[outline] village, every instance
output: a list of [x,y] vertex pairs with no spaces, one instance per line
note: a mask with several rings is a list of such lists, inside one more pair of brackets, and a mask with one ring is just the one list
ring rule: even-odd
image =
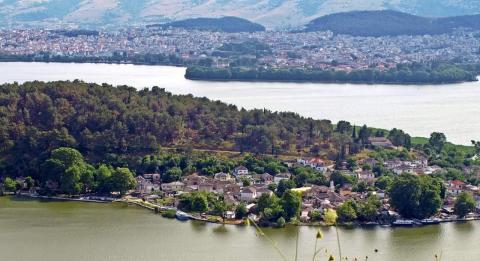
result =
[[[459,180],[444,181],[445,195],[440,211],[432,217],[420,220],[405,219],[391,207],[388,191],[377,176],[372,170],[380,165],[394,175],[408,174],[417,176],[438,174],[445,170],[438,166],[430,166],[427,157],[419,156],[411,160],[404,160],[397,158],[381,162],[373,158],[364,158],[357,161],[356,168],[349,170],[345,160],[338,166],[335,162],[316,157],[310,158],[299,158],[295,160],[282,162],[289,169],[298,168],[308,168],[323,175],[330,185],[305,184],[300,187],[290,189],[301,194],[301,208],[297,219],[298,224],[325,224],[316,216],[323,215],[330,210],[336,210],[347,201],[366,202],[372,195],[382,203],[375,216],[370,222],[360,222],[364,225],[410,226],[462,220],[471,220],[480,218],[480,196],[478,187]],[[179,196],[186,193],[199,192],[210,193],[221,196],[230,208],[226,212],[223,221],[230,220],[237,225],[239,218],[235,216],[235,207],[244,204],[251,220],[258,221],[260,217],[256,215],[255,209],[260,198],[264,195],[273,196],[278,188],[295,179],[294,175],[289,172],[278,173],[274,175],[269,173],[256,173],[243,166],[236,166],[231,173],[218,172],[212,177],[203,176],[196,173],[186,176],[181,180],[168,183],[161,183],[161,173],[146,174],[136,177],[137,187],[131,195],[133,199],[137,198],[149,203],[151,208],[156,206],[162,209],[176,209],[179,204]],[[455,198],[463,193],[471,194],[476,199],[476,211],[462,217],[455,215],[454,210]],[[387,138],[370,138],[370,145],[384,149],[396,149]],[[177,210],[176,217],[182,219],[190,218],[207,221],[217,221],[214,219],[206,219],[206,214],[192,215]],[[358,184],[349,183],[336,184],[334,180],[335,175],[345,177],[349,177]],[[465,171],[479,171],[475,168],[466,168]],[[168,205],[158,205],[159,202],[169,202]]]

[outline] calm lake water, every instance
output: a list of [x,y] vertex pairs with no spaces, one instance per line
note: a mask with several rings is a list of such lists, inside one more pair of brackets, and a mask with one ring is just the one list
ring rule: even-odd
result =
[[[227,226],[170,220],[138,207],[115,204],[105,204],[24,200],[4,197],[0,199],[0,260],[17,261],[37,260],[42,261],[103,261],[108,260],[123,261],[194,260],[199,261],[226,260],[233,261],[282,260],[266,239],[257,235],[254,227]],[[367,255],[369,260],[414,261],[434,260],[434,255],[442,253],[442,260],[465,261],[479,260],[480,223],[473,222],[460,224],[448,224],[411,229],[405,228],[338,229],[343,255],[352,260],[354,256],[363,261]],[[266,229],[266,234],[272,238],[292,261],[295,254],[295,238],[299,228],[299,260],[311,260],[314,247],[314,240],[317,228],[309,227],[291,227],[284,229]],[[335,230],[331,228],[321,228],[324,237],[319,243],[319,247],[324,247],[335,254],[337,247]],[[328,260],[327,256],[323,254],[318,260]],[[373,252],[378,248],[378,253]]]
[[184,79],[185,68],[158,66],[92,64],[26,63],[0,63],[0,82],[21,82],[37,80],[49,81],[79,79],[90,82],[131,85],[138,88],[160,86],[175,94],[191,94],[222,101],[246,108],[265,108],[276,111],[293,111],[305,116],[321,119],[329,119],[335,122],[339,120],[347,120],[358,125],[365,124],[389,129],[394,127],[401,128],[415,136],[429,136],[432,131],[443,131],[451,142],[468,145],[472,139],[480,140],[480,82],[435,86],[408,86],[390,85],[291,83],[213,82],[192,81]]

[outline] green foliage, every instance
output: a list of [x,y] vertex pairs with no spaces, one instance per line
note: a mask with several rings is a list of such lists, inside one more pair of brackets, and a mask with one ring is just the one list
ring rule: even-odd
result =
[[403,216],[407,218],[426,218],[431,216],[436,213],[441,205],[442,201],[441,195],[442,187],[441,181],[427,176],[423,176],[421,177],[408,174],[403,174],[395,178],[389,192],[392,206]]
[[244,166],[249,169],[257,173],[268,173],[274,175],[283,172],[285,172],[289,169],[278,159],[273,157],[267,156],[254,156],[251,154],[247,153],[244,157],[239,163],[239,164]]
[[377,196],[372,195],[368,197],[366,201],[358,204],[357,213],[358,218],[363,221],[372,222],[370,221],[375,221],[378,215],[381,205],[381,203]]
[[[273,224],[281,217],[286,217],[287,215],[284,209],[284,204],[283,200],[279,198],[275,195],[270,196],[266,194],[262,194],[258,201],[256,212],[261,215],[260,223],[263,225],[268,225]],[[290,202],[288,203],[293,205],[289,205],[289,210],[296,211],[294,210],[295,206],[295,199],[289,198]]]
[[431,35],[449,33],[454,29],[460,27],[479,28],[478,16],[463,16],[457,17],[435,18],[422,17],[400,12],[388,10],[380,11],[358,11],[339,13],[323,16],[314,20],[307,25],[306,31],[331,31],[337,34],[347,34],[357,36],[371,36],[375,37],[384,36],[411,35]]
[[242,219],[246,217],[247,217],[248,212],[246,207],[245,203],[240,203],[235,209],[235,218],[238,219]]
[[[160,25],[163,27],[174,27],[199,30],[218,31],[233,33],[244,32],[250,32],[265,31],[265,27],[259,24],[250,22],[248,20],[236,17],[221,17],[219,18],[195,18],[182,20],[169,23],[165,25]],[[157,24],[152,26],[158,26]]]
[[429,63],[424,64],[400,64],[395,68],[384,71],[376,70],[372,69],[358,70],[350,72],[329,70],[307,69],[289,68],[291,69],[263,68],[264,67],[246,69],[233,67],[229,68],[217,68],[192,66],[188,67],[185,77],[189,79],[214,80],[244,80],[267,81],[291,81],[324,82],[329,83],[333,82],[364,83],[396,83],[411,84],[434,83],[453,83],[467,81],[476,81],[476,71],[467,67],[453,64]]
[[294,181],[292,180],[281,180],[278,184],[277,188],[276,193],[277,196],[282,197],[285,192],[291,189],[296,188],[296,185]]
[[283,217],[279,217],[276,222],[276,227],[280,228],[285,227],[286,221]]
[[447,141],[446,136],[442,133],[435,132],[431,134],[428,144],[433,148],[434,148],[437,153],[440,153],[442,150],[444,146]]
[[6,179],[5,177],[4,183],[3,183],[5,191],[10,192],[15,192],[17,189],[17,182],[14,180],[8,177]]
[[251,185],[251,181],[250,180],[246,178],[242,178],[242,185],[245,187],[247,187]]
[[359,131],[359,137],[360,141],[364,144],[367,144],[368,142],[368,138],[371,136],[372,132],[366,125],[363,125],[361,129]]
[[35,185],[35,180],[31,177],[29,176],[25,178],[25,182],[27,189],[30,189],[34,187]]
[[357,218],[357,205],[355,201],[353,200],[348,200],[345,202],[337,208],[338,220],[341,222],[351,222],[356,220]]
[[474,147],[475,151],[476,154],[479,155],[480,155],[480,141],[476,141],[472,140],[471,142]]
[[472,147],[463,146],[459,145],[454,145],[450,143],[444,142],[442,133],[433,135],[430,139],[432,141],[422,147],[423,151],[428,155],[430,159],[429,163],[432,165],[437,165],[443,168],[450,169],[449,173],[455,175],[451,170],[454,169],[462,170],[464,166],[470,165],[473,163],[471,159],[475,154],[475,149]]
[[331,209],[327,209],[325,213],[323,218],[326,225],[332,225],[336,224],[338,218],[337,213],[335,210]]
[[375,182],[375,186],[380,189],[385,190],[389,189],[390,187],[393,183],[393,177],[388,175],[386,175],[379,177]]
[[359,202],[352,200],[348,200],[341,205],[337,208],[338,220],[341,222],[352,222],[358,220],[368,222],[376,221],[381,205],[380,199],[373,195],[368,197],[365,201]]
[[454,213],[460,217],[464,217],[469,213],[474,211],[476,207],[476,202],[472,195],[464,192],[458,195],[455,201],[454,208]]
[[356,184],[356,178],[352,176],[343,174],[339,171],[334,171],[330,177],[330,180],[334,182],[335,185],[342,186],[346,184]]
[[180,179],[182,175],[182,171],[181,169],[177,167],[172,167],[174,168],[170,168],[168,171],[167,170],[163,176],[162,174],[162,182],[167,183],[180,180]]
[[259,213],[263,212],[266,208],[270,208],[273,206],[277,205],[279,201],[279,198],[275,195],[271,195],[271,196],[266,193],[263,193],[258,200],[256,209],[257,213]]
[[408,149],[411,147],[411,136],[405,133],[401,130],[394,128],[389,133],[388,138],[392,141],[393,145],[398,146],[402,146]]
[[352,132],[352,126],[349,122],[345,121],[339,121],[336,126],[336,131],[340,133],[341,134],[347,134]]
[[[116,167],[133,166],[136,173],[166,172],[176,167],[182,170],[182,175],[196,171],[208,176],[220,171],[230,171],[233,167],[229,161],[220,161],[214,157],[192,162],[182,155],[157,154],[159,147],[182,147],[186,144],[192,148],[206,148],[214,150],[236,150],[244,152],[275,154],[290,153],[297,149],[308,149],[313,142],[327,142],[334,132],[331,122],[303,118],[296,114],[263,110],[239,110],[235,106],[186,95],[173,95],[157,87],[138,91],[131,87],[89,84],[78,81],[66,82],[11,84],[0,85],[0,98],[3,102],[0,117],[0,156],[2,160],[1,176],[30,176],[42,184],[49,180],[58,181],[68,168],[74,165],[80,168],[69,170],[70,177],[76,182],[88,168],[79,153],[87,156],[87,161],[95,164],[102,163]],[[258,173],[268,172],[272,174],[286,171],[286,167],[273,158],[265,160],[246,159],[247,167]],[[70,192],[92,189],[87,186],[76,187],[68,186],[61,189]],[[164,177],[170,180],[176,180],[181,172],[176,169]],[[52,154],[53,150],[64,147],[69,148],[60,150]]]
[[167,218],[171,218],[172,219],[176,217],[176,210],[174,209],[169,209],[161,213],[162,216]]
[[95,171],[95,176],[96,180],[95,189],[98,192],[103,193],[107,193],[111,191],[112,191],[110,180],[112,175],[113,170],[106,165],[105,164],[101,164]]
[[120,192],[121,195],[123,195],[129,190],[133,189],[136,185],[136,181],[132,172],[127,168],[116,168],[112,175],[110,179],[110,189],[113,191]]
[[317,210],[313,210],[312,212],[311,210],[310,216],[312,221],[320,221],[322,218],[322,214],[321,212]]
[[206,193],[198,192],[194,192],[190,193],[185,193],[181,195],[180,194],[178,208],[185,211],[189,211],[203,213],[207,211],[208,211],[209,207],[208,195]]
[[297,193],[291,190],[287,190],[283,195],[282,199],[282,203],[284,214],[284,218],[288,221],[295,217],[299,214],[301,207],[302,199],[301,201],[301,196]]
[[51,180],[56,181],[60,184],[60,190],[65,193],[72,194],[77,194],[92,186],[91,171],[92,171],[91,167],[86,164],[82,155],[77,149],[62,147],[52,151],[51,156],[43,165],[43,172],[47,174],[43,175]]
[[215,200],[214,200],[212,209],[211,213],[214,215],[216,215],[222,217],[223,221],[225,219],[226,213],[229,209],[230,208],[224,200],[223,196],[222,196]]

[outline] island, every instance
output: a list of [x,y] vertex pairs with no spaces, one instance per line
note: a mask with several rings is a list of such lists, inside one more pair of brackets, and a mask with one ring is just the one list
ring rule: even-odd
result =
[[480,65],[472,65],[464,66],[452,64],[399,64],[395,68],[383,70],[373,69],[355,70],[351,71],[337,70],[301,69],[264,68],[228,67],[224,68],[204,67],[195,66],[187,68],[185,78],[192,80],[231,81],[265,81],[288,82],[309,82],[332,83],[355,83],[378,84],[442,84],[478,81],[477,77],[480,73]]
[[287,224],[300,225],[327,225],[346,224],[408,226],[437,224],[441,222],[478,219],[480,152],[480,142],[473,142],[471,147],[449,144],[444,134],[435,132],[428,138],[414,138],[400,129],[385,130],[366,126],[355,126],[346,121],[332,122],[302,117],[295,113],[239,109],[235,106],[190,95],[174,95],[158,87],[140,90],[125,86],[116,87],[75,81],[0,84],[1,115],[0,193],[42,199],[99,202],[119,202],[141,206],[168,218],[187,219],[229,224],[283,227]]

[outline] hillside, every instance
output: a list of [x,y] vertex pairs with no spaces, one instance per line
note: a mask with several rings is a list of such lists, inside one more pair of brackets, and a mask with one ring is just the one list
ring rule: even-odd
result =
[[347,34],[357,36],[386,36],[409,35],[441,34],[450,32],[456,28],[467,28],[480,30],[480,15],[464,16],[441,18],[427,18],[394,11],[356,11],[354,12],[348,12],[329,15],[315,19],[306,26],[306,31],[324,31],[329,30],[338,34]]
[[184,0],[180,1],[164,0],[66,0],[24,0],[20,1],[4,0],[0,2],[0,26],[6,27],[21,26],[52,26],[60,24],[87,26],[119,26],[137,24],[165,23],[189,18],[234,16],[244,18],[263,25],[269,28],[280,28],[301,26],[318,17],[334,13],[364,10],[394,10],[422,16],[435,17],[480,14],[480,2],[471,0],[325,0],[207,0]]
[[[195,98],[190,95],[173,95],[157,87],[147,90],[138,91],[131,87],[90,84],[78,81],[45,83],[39,82],[0,85],[0,177],[5,173],[29,174],[38,172],[40,162],[43,162],[51,150],[62,146],[76,148],[93,161],[114,160],[119,155],[144,155],[156,150],[160,147],[193,148],[275,154],[287,154],[305,150],[307,153],[312,145],[320,143],[328,150],[331,139],[335,132],[330,121],[308,119],[293,113],[280,113],[263,110],[240,110],[234,106],[212,101],[205,98]],[[336,152],[332,144],[332,153]]]
[[172,27],[212,31],[219,31],[231,33],[244,32],[250,32],[265,31],[265,27],[257,23],[253,23],[245,19],[234,17],[224,17],[220,18],[195,18],[172,22],[166,24],[163,26]]

